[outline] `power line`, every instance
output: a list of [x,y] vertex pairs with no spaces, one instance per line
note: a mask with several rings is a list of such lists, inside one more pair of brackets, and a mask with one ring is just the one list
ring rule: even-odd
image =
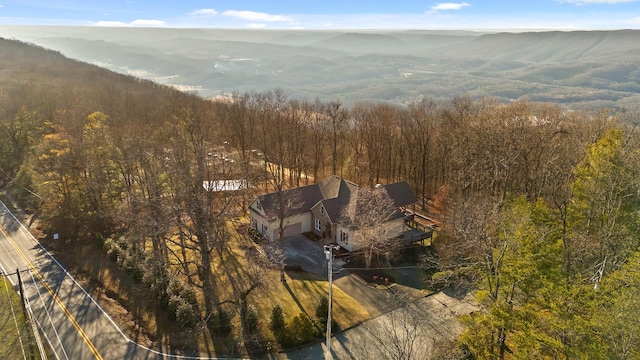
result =
[[[33,191],[29,189],[20,183],[14,182],[14,184],[22,188],[31,194],[42,200],[46,200],[44,198]],[[0,167],[0,171],[2,171],[5,175],[9,175],[4,169]]]
[[[13,306],[13,302],[11,298],[9,289],[6,281],[4,282],[5,286],[5,289],[9,303],[11,312],[17,332],[20,345],[24,360],[28,359],[27,358],[27,357],[22,339],[22,337],[20,329],[17,321],[15,312]],[[2,271],[0,270],[0,272],[4,272]]]

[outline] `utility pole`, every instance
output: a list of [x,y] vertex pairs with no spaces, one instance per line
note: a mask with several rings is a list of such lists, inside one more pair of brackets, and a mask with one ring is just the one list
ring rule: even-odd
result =
[[325,358],[329,360],[332,359],[331,348],[331,340],[332,310],[332,289],[333,267],[333,258],[332,251],[340,249],[338,245],[324,245],[324,251],[326,255],[328,262],[328,280],[329,284],[328,293],[328,313],[326,331],[326,348],[327,353]]
[[19,292],[21,299],[22,308],[23,314],[25,319],[27,319],[27,313],[25,303],[24,293],[20,271],[17,267],[16,269],[16,273],[18,278],[18,284]]

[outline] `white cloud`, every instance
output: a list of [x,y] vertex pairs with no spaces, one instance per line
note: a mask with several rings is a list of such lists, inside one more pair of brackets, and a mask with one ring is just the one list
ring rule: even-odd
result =
[[222,13],[226,16],[238,18],[244,20],[250,21],[281,22],[289,22],[294,21],[289,17],[281,15],[276,15],[259,12],[247,11],[228,10]]
[[252,29],[263,29],[267,27],[267,25],[262,23],[251,23],[246,26],[246,27]]
[[158,20],[143,19],[139,19],[132,22],[131,21],[131,25],[136,26],[144,26],[159,27],[163,27],[167,25],[164,21]]
[[208,8],[210,9],[201,9],[190,12],[189,15],[194,16],[214,16],[218,14],[218,13],[219,12],[214,9]]
[[131,25],[124,22],[116,21],[99,21],[91,24],[94,26],[103,27],[126,27]]
[[441,11],[446,10],[460,10],[465,7],[471,6],[472,5],[466,2],[461,2],[463,3],[441,3],[433,6],[430,10],[433,12]]
[[151,20],[139,19],[133,21],[129,23],[118,21],[101,21],[95,22],[91,24],[92,26],[105,27],[162,27],[166,26],[166,22],[159,20]]
[[639,0],[556,0],[562,3],[567,3],[576,5],[581,6],[581,5],[598,4],[615,4],[624,3],[635,2]]

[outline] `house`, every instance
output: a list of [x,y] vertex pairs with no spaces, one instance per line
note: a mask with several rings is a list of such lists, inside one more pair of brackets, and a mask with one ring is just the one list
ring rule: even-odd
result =
[[[280,217],[283,218],[284,237],[310,232],[337,244],[349,251],[359,250],[360,246],[354,243],[354,228],[351,221],[344,218],[344,209],[355,200],[358,193],[358,185],[334,175],[315,184],[286,190],[280,193],[275,192],[263,195],[254,200],[249,207],[251,227],[260,233],[271,242],[279,239]],[[377,190],[384,190],[389,198],[393,201],[394,213],[385,219],[384,223],[377,226],[386,238],[397,238],[408,243],[425,238],[431,234],[418,234],[406,225],[403,209],[417,202],[416,198],[406,180],[386,185],[378,185]]]

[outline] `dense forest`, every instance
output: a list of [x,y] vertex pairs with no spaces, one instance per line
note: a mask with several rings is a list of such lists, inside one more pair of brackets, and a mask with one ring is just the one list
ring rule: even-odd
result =
[[[0,183],[23,208],[35,214],[46,239],[56,231],[69,249],[95,244],[145,287],[152,289],[161,310],[171,314],[178,327],[191,328],[206,320],[212,335],[219,331],[222,303],[237,302],[246,320],[248,298],[259,277],[244,276],[230,294],[217,293],[213,284],[221,276],[213,266],[233,236],[229,226],[243,221],[244,207],[257,193],[278,186],[298,186],[335,174],[365,186],[407,179],[419,198],[419,206],[439,223],[433,245],[438,256],[424,259],[424,267],[434,273],[430,286],[472,288],[485,310],[462,319],[468,329],[459,340],[459,356],[483,358],[639,358],[640,232],[640,144],[633,114],[607,111],[577,112],[551,103],[501,102],[491,98],[456,97],[447,102],[424,98],[405,107],[365,102],[347,108],[338,101],[289,99],[283,91],[235,93],[214,102],[164,86],[64,58],[61,54],[15,41],[0,40]],[[205,181],[243,179],[253,186],[239,196],[206,190]],[[269,174],[270,163],[288,171]]]

